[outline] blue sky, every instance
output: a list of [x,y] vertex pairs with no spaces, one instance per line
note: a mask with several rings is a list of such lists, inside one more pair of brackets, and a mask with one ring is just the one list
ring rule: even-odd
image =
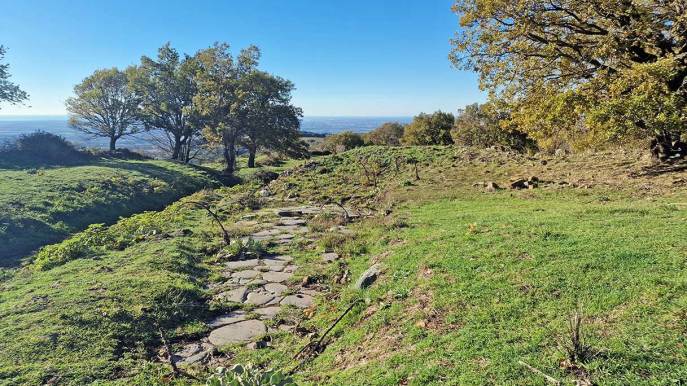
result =
[[450,10],[452,0],[353,0],[341,1],[319,0],[226,0],[165,1],[4,0],[0,17],[0,43],[9,49],[5,60],[10,63],[13,81],[20,84],[32,96],[27,106],[1,106],[0,115],[49,115],[64,114],[64,100],[71,95],[72,86],[96,69],[137,63],[142,55],[155,55],[157,48],[168,41],[181,52],[192,53],[217,41],[226,41],[237,51],[250,44],[257,44],[263,52],[262,68],[295,82],[294,102],[309,116],[403,116],[436,110],[453,111],[467,104],[484,100],[474,74],[455,70],[448,60],[449,40],[458,27],[457,18]]

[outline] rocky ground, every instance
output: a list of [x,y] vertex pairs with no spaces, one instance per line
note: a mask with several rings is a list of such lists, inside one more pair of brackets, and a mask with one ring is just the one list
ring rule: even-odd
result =
[[[230,345],[245,344],[248,349],[259,349],[271,345],[271,333],[296,331],[302,312],[313,312],[315,301],[322,289],[319,284],[308,283],[307,278],[296,283],[293,279],[299,268],[289,254],[290,249],[303,247],[303,243],[316,243],[315,234],[308,226],[313,217],[323,214],[338,216],[343,215],[343,209],[338,207],[303,205],[265,209],[245,215],[235,226],[259,229],[241,240],[243,244],[257,242],[267,247],[266,251],[242,253],[238,258],[221,255],[217,267],[223,278],[222,282],[208,284],[208,288],[213,294],[213,301],[236,304],[235,310],[207,321],[211,332],[200,340],[188,343],[179,351],[174,353],[173,359],[178,366],[185,366],[208,363],[220,348]],[[338,253],[322,253],[322,263],[331,263],[339,258]],[[349,232],[344,226],[338,226],[335,230],[342,233]]]

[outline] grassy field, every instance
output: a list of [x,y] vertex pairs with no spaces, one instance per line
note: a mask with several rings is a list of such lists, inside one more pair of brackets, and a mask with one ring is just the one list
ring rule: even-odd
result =
[[[620,150],[561,158],[524,156],[498,151],[440,147],[436,148],[365,148],[304,163],[291,163],[292,170],[270,185],[270,190],[288,202],[341,202],[366,216],[350,225],[355,235],[343,237],[325,228],[313,248],[295,247],[289,252],[301,268],[294,281],[313,276],[325,289],[315,308],[300,324],[304,332],[323,331],[353,302],[361,300],[332,332],[323,352],[303,364],[295,376],[300,385],[545,384],[545,378],[522,363],[561,381],[601,384],[679,384],[687,381],[686,319],[687,253],[687,196],[684,192],[687,176],[684,166],[654,167],[638,152]],[[31,266],[6,273],[0,280],[0,379],[9,384],[203,384],[207,372],[193,370],[198,379],[169,377],[169,367],[157,361],[160,326],[174,347],[209,331],[203,320],[224,310],[209,303],[205,285],[217,278],[212,265],[222,238],[207,214],[181,201],[160,212],[140,214],[93,234],[103,241],[84,254],[43,271]],[[271,349],[249,350],[241,346],[225,348],[229,363],[251,363],[290,370],[299,363],[291,357],[310,340],[307,334],[274,333]],[[248,184],[195,194],[187,200],[209,200],[228,226],[249,211],[239,198],[254,187]],[[576,313],[582,314],[583,351],[571,360],[568,350],[569,320]],[[511,179],[534,176],[541,181],[538,189],[486,191],[482,183],[490,180],[505,188]],[[368,290],[355,290],[350,283],[375,262],[383,269],[380,277]],[[336,263],[324,263],[319,255],[332,246],[343,258]],[[348,283],[337,280],[348,270]]]
[[0,265],[13,265],[21,258],[42,245],[53,243],[93,223],[111,223],[120,217],[146,210],[157,210],[179,198],[205,187],[216,186],[217,182],[210,174],[198,168],[162,161],[131,161],[108,159],[99,159],[80,166],[59,167],[36,169],[0,169],[0,246]]

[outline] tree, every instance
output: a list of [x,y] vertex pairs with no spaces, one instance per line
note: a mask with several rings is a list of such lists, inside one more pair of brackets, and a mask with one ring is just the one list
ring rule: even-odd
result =
[[451,135],[455,143],[467,146],[487,147],[496,146],[506,146],[519,151],[523,151],[529,149],[536,149],[536,143],[523,133],[511,128],[504,127],[503,123],[508,121],[510,115],[506,111],[499,110],[497,106],[491,103],[482,104],[482,105],[475,103],[460,110],[456,119],[454,127],[451,131]]
[[438,111],[430,115],[422,113],[415,117],[410,124],[406,126],[402,140],[403,143],[409,145],[447,145],[453,143],[450,132],[453,127],[455,119],[453,114]]
[[85,133],[110,139],[109,148],[113,152],[116,148],[116,141],[121,137],[138,133],[142,128],[138,110],[140,99],[129,85],[129,80],[133,77],[132,68],[122,71],[116,68],[110,68],[96,71],[90,76],[74,87],[75,97],[67,99],[66,106],[70,115],[69,122],[71,126]]
[[220,142],[223,147],[223,154],[225,161],[225,174],[230,175],[234,173],[236,162],[236,148],[243,128],[247,127],[248,111],[248,84],[243,80],[256,69],[260,55],[258,47],[252,46],[242,50],[236,59],[232,56],[228,43],[217,43],[211,47],[200,51],[194,56],[197,63],[195,78],[198,91],[193,99],[194,108],[201,118],[205,128],[204,135],[210,141]]
[[196,84],[194,80],[195,68],[195,61],[187,56],[182,58],[168,43],[158,50],[157,60],[142,56],[140,65],[133,74],[132,86],[141,100],[141,117],[146,130],[161,130],[166,138],[159,141],[161,146],[171,154],[171,158],[187,163],[191,157],[191,149],[195,139],[200,133],[201,129],[198,117],[194,115],[193,104],[193,98],[196,93]]
[[335,154],[341,152],[350,150],[354,148],[364,146],[364,142],[363,137],[359,134],[355,133],[351,131],[345,131],[343,132],[326,136],[323,142],[323,148],[328,151]]
[[6,50],[1,44],[0,46],[0,103],[5,102],[12,104],[20,103],[28,99],[27,93],[19,88],[18,86],[8,80],[10,78],[9,69],[9,64],[3,64],[2,61],[4,58]]
[[561,142],[568,142],[581,147],[631,137],[656,136],[669,141],[685,131],[687,120],[687,21],[687,4],[682,0],[654,0],[640,1],[618,0],[549,0],[545,1],[457,0],[453,8],[460,16],[460,29],[453,42],[452,60],[458,67],[478,71],[482,88],[489,91],[492,99],[499,99],[512,106],[511,122],[535,137],[542,144],[553,146]]
[[291,104],[291,94],[294,89],[293,83],[289,81],[262,71],[255,71],[246,77],[245,81],[247,93],[247,105],[248,115],[240,142],[249,151],[248,168],[255,168],[255,157],[259,148],[273,150],[295,156],[302,156],[306,151],[306,146],[299,140],[300,134],[300,120],[303,110]]
[[367,142],[373,145],[396,146],[401,145],[401,139],[404,133],[405,126],[397,122],[387,122],[374,130],[366,134],[364,137]]

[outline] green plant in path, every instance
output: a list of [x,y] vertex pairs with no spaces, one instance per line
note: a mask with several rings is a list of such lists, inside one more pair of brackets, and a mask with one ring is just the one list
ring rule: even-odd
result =
[[206,385],[209,386],[294,386],[296,385],[291,378],[284,375],[281,371],[269,370],[261,370],[250,364],[244,366],[240,365],[235,365],[230,368],[219,367],[208,379]]

